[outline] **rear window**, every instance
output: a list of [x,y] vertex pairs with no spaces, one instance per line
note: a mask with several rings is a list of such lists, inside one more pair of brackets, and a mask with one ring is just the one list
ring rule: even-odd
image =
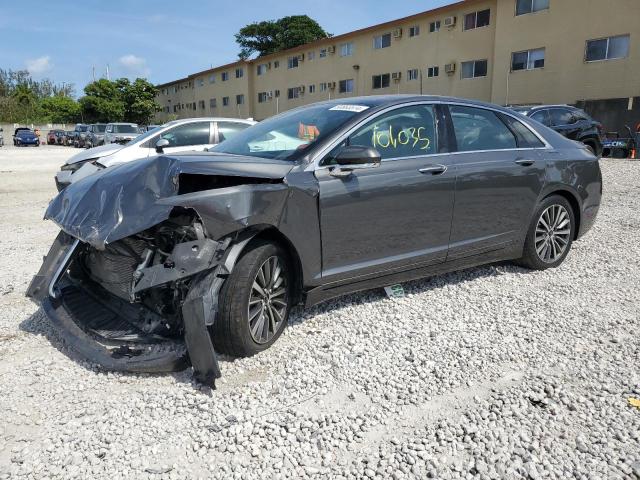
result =
[[138,131],[138,127],[134,125],[114,125],[113,128],[113,132],[115,133],[128,134],[139,133]]
[[502,119],[516,135],[517,143],[519,148],[539,148],[544,147],[544,143],[527,127],[523,123],[508,115],[499,114]]

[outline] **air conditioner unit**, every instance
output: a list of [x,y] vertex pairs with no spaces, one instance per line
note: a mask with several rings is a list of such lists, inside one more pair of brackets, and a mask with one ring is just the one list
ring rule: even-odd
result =
[[305,58],[304,52],[303,54],[299,54],[297,57],[297,58],[299,62],[303,62]]
[[336,82],[328,82],[327,85],[330,90],[334,90],[336,87]]
[[273,97],[273,93],[271,90],[270,92],[266,92],[266,98],[268,99],[272,99]]
[[400,72],[393,72],[392,75],[392,79],[396,81],[400,81],[402,73]]
[[456,64],[457,63],[453,62],[445,65],[445,73],[449,74],[447,75],[452,75],[455,73],[456,69]]
[[327,48],[328,53],[333,54],[335,54],[336,50],[336,47],[332,45]]
[[454,27],[456,24],[457,17],[455,16],[448,16],[450,17],[445,17],[443,22],[445,27]]
[[300,94],[304,94],[305,92],[305,87],[306,86],[302,85],[298,87],[298,91]]
[[401,38],[402,36],[403,31],[402,28],[397,28],[393,30],[393,37],[396,38]]

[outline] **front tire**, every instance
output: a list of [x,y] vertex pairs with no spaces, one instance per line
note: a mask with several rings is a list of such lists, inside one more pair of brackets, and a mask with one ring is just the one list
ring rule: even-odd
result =
[[571,248],[575,234],[576,223],[573,208],[567,199],[558,195],[553,195],[543,200],[537,208],[528,231],[523,252],[523,257],[518,261],[522,265],[533,270],[544,270],[557,267],[563,263]]
[[220,292],[218,316],[214,325],[213,341],[217,351],[236,357],[244,357],[251,356],[267,349],[279,338],[287,324],[292,301],[291,288],[293,279],[290,260],[285,250],[278,245],[263,241],[256,241],[240,259],[225,282]]

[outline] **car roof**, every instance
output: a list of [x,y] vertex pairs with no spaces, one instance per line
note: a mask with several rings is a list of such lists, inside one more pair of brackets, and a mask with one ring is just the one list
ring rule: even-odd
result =
[[106,125],[137,125],[136,123],[122,122],[111,122]]
[[253,119],[245,119],[225,117],[194,117],[190,118],[173,120],[163,124],[157,126],[163,127],[170,126],[200,121],[221,122],[232,122],[241,123],[245,124],[252,125],[256,123]]

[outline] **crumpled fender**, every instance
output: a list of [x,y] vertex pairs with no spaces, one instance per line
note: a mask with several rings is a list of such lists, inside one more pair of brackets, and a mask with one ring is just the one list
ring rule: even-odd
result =
[[227,231],[209,230],[218,238],[242,226],[263,222],[275,224],[285,204],[288,187],[284,184],[273,183],[263,184],[258,183],[178,195],[180,173],[273,179],[281,179],[294,167],[291,162],[209,154],[174,157],[159,156],[135,161],[102,170],[71,185],[61,192],[51,202],[44,217],[53,221],[65,232],[98,249],[104,249],[106,244],[131,236],[160,223],[169,218],[171,211],[177,206],[195,209],[208,228],[220,228]]

